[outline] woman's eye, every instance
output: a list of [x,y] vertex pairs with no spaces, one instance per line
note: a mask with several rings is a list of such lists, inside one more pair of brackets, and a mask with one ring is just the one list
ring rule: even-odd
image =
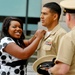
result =
[[21,26],[17,27],[18,26],[12,26],[12,28],[18,28],[22,29]]
[[11,26],[14,28],[16,28],[16,26]]
[[18,27],[21,28],[21,27],[22,26]]

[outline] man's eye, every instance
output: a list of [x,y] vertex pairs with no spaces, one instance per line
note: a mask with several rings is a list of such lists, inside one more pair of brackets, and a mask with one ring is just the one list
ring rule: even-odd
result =
[[47,13],[42,13],[45,15],[47,15]]

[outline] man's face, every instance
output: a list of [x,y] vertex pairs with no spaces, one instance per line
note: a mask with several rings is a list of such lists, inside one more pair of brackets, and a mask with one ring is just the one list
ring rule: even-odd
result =
[[51,24],[55,21],[53,20],[54,18],[53,13],[51,12],[49,8],[45,7],[43,7],[41,13],[40,20],[41,18],[42,25],[48,28],[49,28],[53,25]]

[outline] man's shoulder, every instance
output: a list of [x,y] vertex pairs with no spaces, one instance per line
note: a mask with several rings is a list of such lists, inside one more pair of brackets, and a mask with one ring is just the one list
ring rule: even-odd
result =
[[65,35],[67,32],[64,28],[60,27],[56,33],[54,34],[58,37],[61,37]]
[[60,27],[57,32],[57,33],[62,34],[62,33],[66,34],[68,32],[62,27]]

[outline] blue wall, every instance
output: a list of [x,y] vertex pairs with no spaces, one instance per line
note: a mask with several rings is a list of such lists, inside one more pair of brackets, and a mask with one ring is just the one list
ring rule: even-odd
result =
[[41,5],[42,1],[43,0],[29,0],[29,8],[28,12],[29,10],[28,16],[31,17],[40,17],[41,9],[42,5],[41,7],[42,3]]
[[[0,0],[0,16],[18,16],[21,17],[19,16],[24,17],[26,16],[26,0]],[[29,10],[28,16],[31,17],[39,17],[40,16],[41,4],[42,0],[29,0],[29,8],[28,12]]]
[[26,12],[25,14],[26,8],[26,0],[0,0],[0,15],[5,16],[25,16]]
[[0,23],[0,31],[2,28],[2,23]]
[[[38,28],[36,24],[28,24],[27,30],[31,31],[29,30],[33,31],[36,31]],[[26,27],[26,26],[24,23],[23,28],[24,31]]]

